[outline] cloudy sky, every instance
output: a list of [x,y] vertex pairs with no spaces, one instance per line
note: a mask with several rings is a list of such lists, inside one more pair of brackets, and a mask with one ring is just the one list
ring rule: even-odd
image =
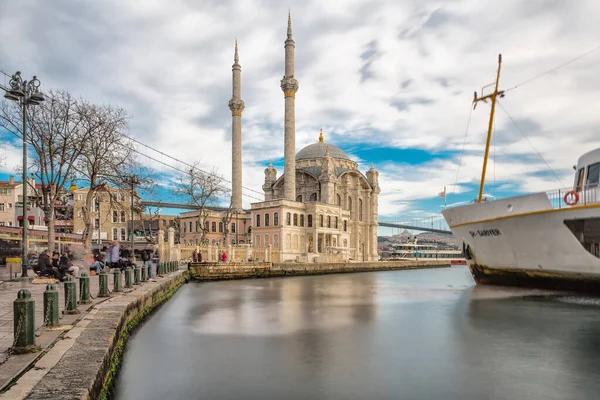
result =
[[[485,194],[500,197],[570,186],[577,156],[600,145],[599,78],[600,50],[527,84],[528,80],[600,46],[599,1],[587,0],[570,1],[548,0],[391,0],[297,1],[288,3],[271,0],[127,0],[65,1],[20,0],[0,2],[0,69],[11,74],[18,69],[28,76],[35,74],[43,81],[43,89],[60,88],[93,102],[123,106],[132,115],[131,134],[138,140],[186,162],[200,161],[207,170],[215,166],[228,178],[231,172],[231,115],[227,105],[231,95],[231,68],[235,38],[239,41],[243,99],[247,105],[243,115],[244,186],[260,192],[265,170],[270,158],[282,174],[284,98],[278,83],[283,74],[287,13],[291,7],[296,54],[296,74],[300,87],[296,97],[296,150],[316,141],[321,127],[327,141],[341,147],[366,170],[372,161],[381,174],[380,219],[405,220],[439,213],[444,201],[435,196],[447,186],[449,205],[476,198],[490,106],[481,103],[472,114],[466,136],[473,92],[494,81],[499,53],[503,54],[501,90],[524,84],[508,92],[497,115]],[[2,178],[11,173],[19,162],[19,145],[4,133]],[[140,146],[140,152],[180,168],[186,167]],[[160,181],[168,183],[177,171],[159,165]],[[257,200],[258,194],[245,189],[244,205]],[[172,200],[163,190],[157,196]],[[156,163],[141,157],[148,166]]]

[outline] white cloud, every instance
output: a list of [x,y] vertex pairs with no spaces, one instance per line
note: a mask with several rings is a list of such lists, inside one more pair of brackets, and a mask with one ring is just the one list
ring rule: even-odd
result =
[[[227,102],[231,96],[231,69],[234,39],[239,38],[242,70],[242,97],[247,104],[243,119],[244,161],[244,185],[260,191],[268,158],[281,158],[283,147],[283,97],[279,84],[283,70],[287,4],[268,0],[191,2],[182,0],[139,2],[131,0],[73,4],[65,0],[47,3],[25,0],[4,5],[0,14],[0,37],[20,40],[5,40],[0,50],[0,68],[8,72],[20,69],[26,76],[38,74],[45,88],[64,88],[91,101],[123,105],[132,115],[131,132],[136,138],[190,163],[199,158],[206,170],[216,166],[221,174],[231,175],[230,131],[231,120]],[[435,151],[461,150],[473,91],[494,80],[498,52],[504,55],[500,88],[509,88],[597,46],[600,32],[596,19],[600,4],[591,0],[577,2],[510,0],[500,2],[473,0],[338,1],[320,2],[316,0],[293,4],[292,14],[296,54],[296,76],[301,86],[296,98],[297,149],[316,140],[320,126],[342,148],[352,144],[402,148],[413,147]],[[508,93],[502,104],[525,131],[531,143],[568,186],[571,180],[570,168],[580,154],[599,144],[598,135],[600,99],[596,96],[600,82],[595,78],[600,52]],[[381,171],[381,214],[395,214],[415,208],[413,200],[435,196],[442,188],[463,193],[479,179],[489,108],[481,103],[473,113],[457,187],[454,188],[458,157],[419,164],[375,163]],[[495,179],[504,185],[513,180],[518,190],[529,191],[560,186],[538,175],[548,169],[499,108],[496,120],[497,135]]]

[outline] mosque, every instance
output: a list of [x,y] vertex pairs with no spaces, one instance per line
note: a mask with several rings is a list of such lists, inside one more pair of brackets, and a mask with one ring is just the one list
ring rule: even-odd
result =
[[[311,144],[295,153],[295,95],[300,86],[294,75],[294,59],[295,43],[292,37],[291,17],[288,13],[287,38],[285,42],[285,72],[280,85],[284,95],[284,171],[280,176],[271,163],[266,169],[263,189],[266,200],[251,204],[251,239],[253,246],[278,248],[281,261],[318,262],[334,260],[378,261],[377,237],[378,219],[379,172],[373,166],[364,174],[358,169],[358,165],[340,148],[325,141],[322,129],[316,143]],[[241,99],[241,69],[236,41],[233,68],[233,96],[229,103],[232,116],[232,209],[242,212],[242,146],[241,119],[244,103]]]

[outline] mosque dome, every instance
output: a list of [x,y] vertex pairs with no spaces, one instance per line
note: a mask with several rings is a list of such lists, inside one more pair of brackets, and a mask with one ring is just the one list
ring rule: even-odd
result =
[[299,151],[296,155],[295,159],[298,160],[310,159],[319,158],[324,158],[326,153],[329,152],[329,154],[332,158],[345,159],[350,160],[349,156],[342,150],[338,147],[334,145],[324,142],[323,134],[321,130],[318,142],[308,145]]

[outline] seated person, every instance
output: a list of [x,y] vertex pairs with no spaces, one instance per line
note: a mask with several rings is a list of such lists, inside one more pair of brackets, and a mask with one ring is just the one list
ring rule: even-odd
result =
[[57,268],[55,268],[50,260],[50,254],[51,254],[50,250],[46,250],[39,255],[38,260],[37,270],[41,272],[38,273],[53,277],[59,280],[61,279],[61,275]]
[[90,268],[90,271],[93,271],[98,274],[102,268],[103,269],[105,266],[105,258],[103,253],[97,252],[94,255],[94,263],[91,264],[89,268]]
[[78,276],[79,271],[79,267],[74,266],[70,260],[70,259],[66,253],[61,256],[60,255],[59,262],[60,268],[62,271],[63,275],[70,274],[73,276]]

